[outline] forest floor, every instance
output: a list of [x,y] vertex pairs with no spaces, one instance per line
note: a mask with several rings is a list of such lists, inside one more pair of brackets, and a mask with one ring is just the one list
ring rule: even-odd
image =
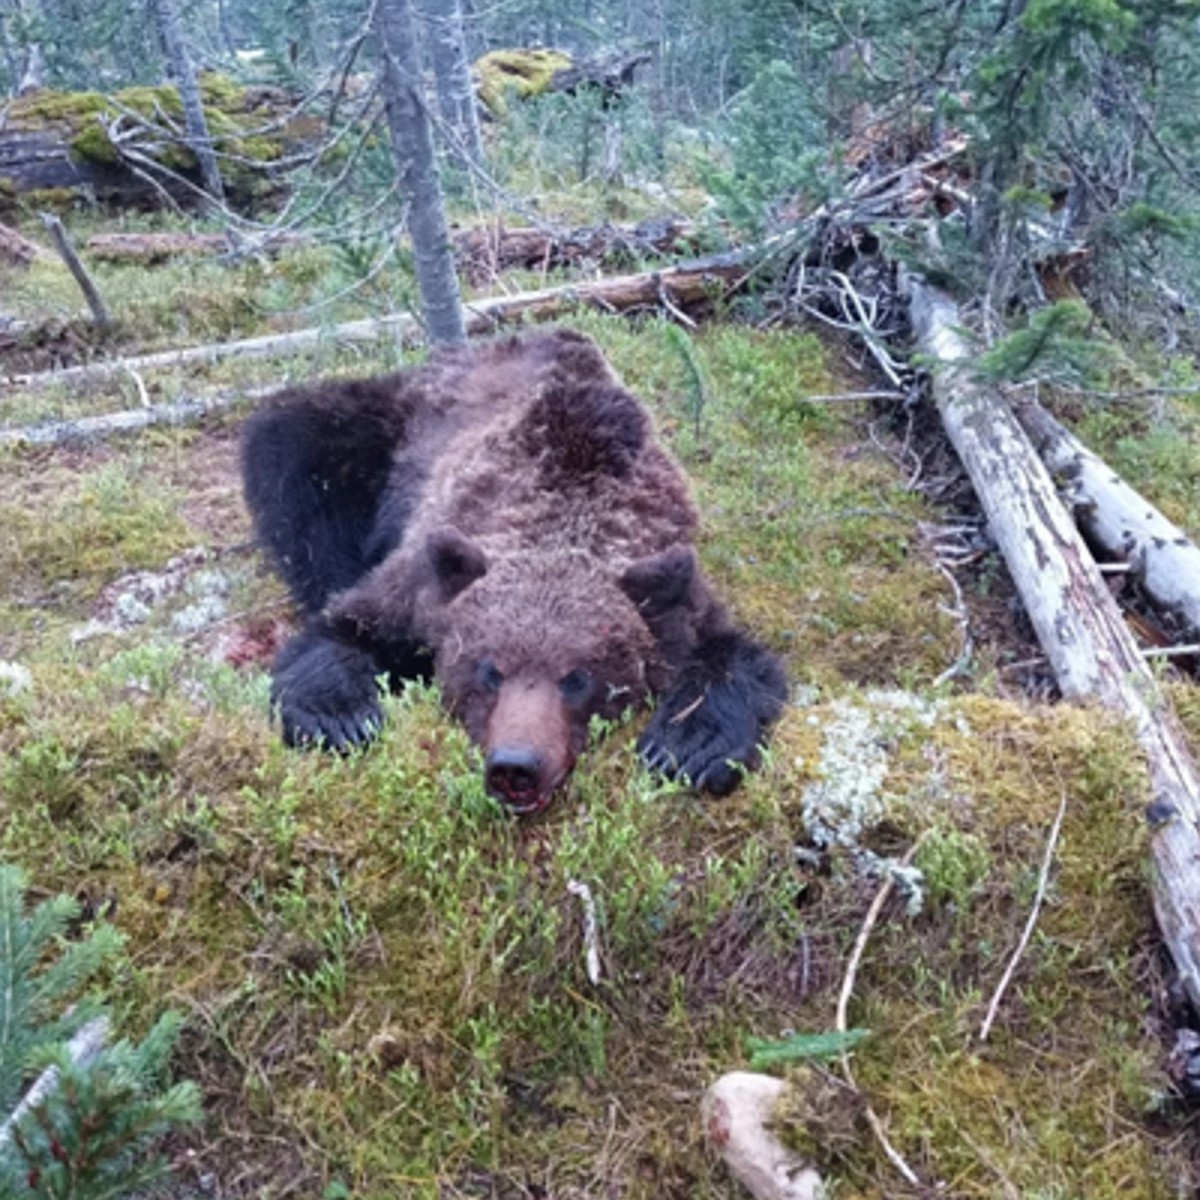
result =
[[[254,548],[239,492],[236,445],[246,403],[185,429],[155,429],[108,442],[0,450],[0,792],[0,857],[23,866],[38,896],[64,891],[125,934],[125,953],[102,986],[122,1033],[138,1036],[168,1007],[186,1018],[174,1068],[202,1088],[205,1120],[170,1143],[179,1186],[187,1195],[233,1197],[733,1198],[739,1191],[703,1141],[698,1098],[715,1077],[749,1062],[748,1040],[831,1030],[850,952],[885,878],[898,883],[867,941],[850,1008],[857,1084],[924,1188],[904,1184],[877,1144],[835,1066],[792,1072],[812,1102],[787,1118],[785,1136],[814,1156],[839,1200],[908,1196],[1167,1199],[1200,1187],[1200,1141],[1169,1071],[1179,1013],[1151,911],[1143,809],[1150,797],[1133,739],[1100,712],[1054,704],[1040,688],[1035,651],[997,555],[983,547],[953,584],[935,554],[963,518],[914,491],[902,420],[859,403],[811,403],[807,398],[869,385],[849,347],[804,331],[715,318],[692,335],[690,360],[660,318],[581,315],[569,322],[598,340],[691,475],[703,517],[702,560],[741,620],[786,657],[794,692],[764,767],[727,800],[710,801],[648,776],[632,751],[640,715],[601,731],[546,815],[517,823],[485,797],[476,750],[421,686],[390,700],[381,743],[347,759],[286,751],[268,720],[266,663],[294,620],[283,590]],[[260,333],[306,289],[335,288],[330,252],[298,251],[274,264],[104,268],[100,284],[119,303],[128,341],[165,345]],[[131,407],[144,381],[154,401],[396,364],[394,346],[350,352],[331,343],[308,356],[0,395],[0,425]],[[1200,533],[1200,407],[1081,414],[1092,441],[1193,534]],[[7,311],[71,324],[75,301],[56,266],[0,272]],[[1048,836],[1064,806],[1040,915],[985,1042],[979,1029],[1038,894]],[[567,883],[586,882],[598,908],[601,970],[597,984],[586,973],[581,904]],[[1185,679],[1168,683],[1194,743],[1200,748],[1200,691]],[[962,610],[973,635],[969,663],[937,683],[963,653]]]

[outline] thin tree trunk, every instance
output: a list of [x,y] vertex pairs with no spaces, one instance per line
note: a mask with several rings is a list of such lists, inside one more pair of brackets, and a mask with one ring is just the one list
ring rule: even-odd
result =
[[40,43],[35,42],[28,45],[26,51],[20,79],[17,88],[18,95],[24,95],[44,89],[46,85],[46,66],[43,51]]
[[959,332],[958,308],[946,294],[910,276],[911,317],[920,350],[942,366],[934,378],[934,395],[947,433],[967,471],[1038,638],[1067,700],[1097,702],[1130,724],[1146,760],[1154,799],[1149,811],[1153,901],[1162,934],[1192,1005],[1200,1007],[1200,804],[1200,774],[1172,708],[1143,659],[1077,528],[1058,499],[1054,484],[1022,428],[1001,396],[978,386],[963,367],[972,354]]
[[443,196],[434,153],[430,125],[421,89],[420,61],[411,0],[378,0],[374,19],[383,55],[383,93],[402,199],[407,206],[407,227],[412,244],[418,285],[430,341],[458,343],[466,339],[459,286],[445,215]]
[[158,28],[167,56],[169,68],[179,91],[184,113],[186,141],[198,161],[203,189],[213,201],[224,204],[224,188],[204,110],[196,73],[187,51],[180,22],[172,0],[153,0],[154,12]]
[[455,156],[477,166],[483,166],[485,156],[478,115],[477,103],[463,24],[460,0],[421,0],[434,73],[441,118],[457,137],[458,145],[453,148]]

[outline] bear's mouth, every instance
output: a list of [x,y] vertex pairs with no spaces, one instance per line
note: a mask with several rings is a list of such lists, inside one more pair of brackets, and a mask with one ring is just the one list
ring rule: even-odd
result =
[[519,763],[513,761],[514,757],[510,752],[498,751],[489,756],[485,779],[487,790],[513,814],[522,817],[534,815],[549,806],[555,792],[570,772],[569,762],[546,781],[541,760],[529,760],[522,757]]
[[530,816],[542,811],[549,805],[552,793],[538,794],[534,792],[520,794],[503,796],[502,801],[508,810],[517,816],[523,817]]

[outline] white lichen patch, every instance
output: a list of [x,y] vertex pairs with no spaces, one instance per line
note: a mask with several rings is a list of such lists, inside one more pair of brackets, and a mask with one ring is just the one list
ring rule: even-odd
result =
[[101,593],[92,619],[71,632],[72,642],[76,644],[98,636],[117,634],[148,623],[161,614],[166,614],[184,596],[192,601],[169,617],[174,632],[186,635],[193,634],[225,618],[228,612],[228,597],[233,585],[228,573],[208,565],[213,559],[213,552],[204,547],[193,547],[170,560],[161,571],[137,571],[116,580]]
[[0,695],[14,697],[28,691],[32,688],[33,678],[29,669],[17,662],[6,660],[0,660]]
[[908,896],[910,912],[919,911],[922,900],[922,878],[919,869],[878,854],[863,845],[864,836],[902,808],[910,808],[917,798],[897,795],[886,787],[892,755],[899,740],[915,731],[932,728],[937,721],[950,718],[946,704],[901,692],[870,692],[860,700],[840,699],[831,703],[825,716],[814,714],[807,719],[822,730],[818,778],[807,785],[802,792],[802,814],[805,830],[812,843],[823,851],[838,848],[848,851],[859,869],[872,876],[890,876]]

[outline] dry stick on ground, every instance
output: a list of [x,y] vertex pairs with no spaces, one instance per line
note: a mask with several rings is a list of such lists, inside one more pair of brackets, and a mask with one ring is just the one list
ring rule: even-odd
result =
[[103,331],[112,329],[113,321],[97,287],[81,261],[59,218],[49,213],[42,212],[38,215],[50,235],[57,250],[81,289],[92,313],[96,326]]
[[[464,303],[469,333],[489,332],[521,320],[541,321],[557,317],[578,306],[597,306],[613,312],[644,305],[656,307],[664,294],[678,306],[687,306],[737,285],[744,278],[756,252],[747,249],[687,262],[663,269]],[[10,382],[27,388],[101,378],[117,373],[209,363],[232,357],[258,357],[296,353],[332,342],[376,342],[398,338],[407,343],[421,341],[421,324],[410,314],[393,314],[385,317],[354,321],[327,328],[315,328],[177,350],[14,377]]]
[[1014,412],[1050,471],[1065,484],[1066,499],[1089,542],[1113,557],[1127,560],[1153,605],[1181,618],[1191,630],[1200,631],[1200,549],[1177,527],[1035,401],[1023,401],[1014,405]]
[[[871,934],[894,887],[895,874],[889,873],[867,912],[851,953],[837,1003],[835,1025],[836,1031],[842,1035],[848,1032],[848,1009],[853,992],[859,965]],[[881,1120],[870,1105],[865,1103],[865,1114],[876,1138],[884,1152],[905,1180],[914,1186],[922,1186],[921,1180],[890,1142]],[[843,1053],[841,1060],[843,1075],[848,1086],[862,1096],[853,1074],[848,1053]],[[910,865],[927,835],[927,831],[917,839],[897,864],[901,869]]]
[[143,407],[129,410],[48,422],[30,426],[0,427],[0,448],[8,446],[54,446],[70,443],[93,441],[124,433],[134,433],[151,427],[188,425],[197,423],[207,416],[227,410],[247,400],[253,401],[264,397],[279,389],[273,386],[235,392],[223,391],[206,397],[158,405],[149,404],[145,386],[135,372],[131,372],[142,399]]
[[1172,707],[1145,663],[1083,539],[1058,499],[1052,479],[1002,396],[977,384],[964,367],[972,352],[960,333],[958,308],[946,294],[910,275],[908,285],[913,326],[920,351],[943,366],[933,377],[933,391],[944,427],[967,472],[1042,647],[1065,698],[1078,702],[1095,701],[1130,724],[1145,758],[1154,795],[1154,827],[1150,836],[1154,905],[1161,931],[1192,1005],[1200,1008],[1200,823],[1200,775]]
[[1048,837],[1033,904],[1021,936],[990,1002],[978,1036],[980,1041],[986,1041],[1004,995],[1033,934],[1049,882],[1049,876],[1067,807],[1067,797],[1064,791]]

